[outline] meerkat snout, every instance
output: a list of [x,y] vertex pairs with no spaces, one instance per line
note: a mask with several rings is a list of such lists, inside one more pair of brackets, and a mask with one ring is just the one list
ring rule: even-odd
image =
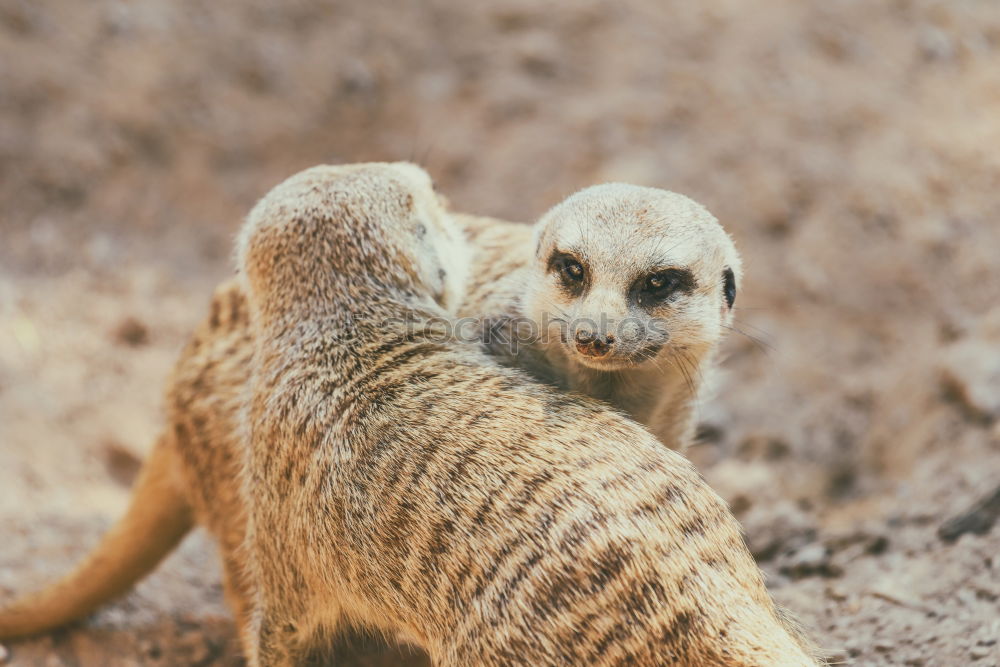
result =
[[592,357],[602,357],[609,353],[616,339],[613,334],[606,334],[602,335],[586,330],[578,330],[575,335],[575,344],[578,351],[585,356]]

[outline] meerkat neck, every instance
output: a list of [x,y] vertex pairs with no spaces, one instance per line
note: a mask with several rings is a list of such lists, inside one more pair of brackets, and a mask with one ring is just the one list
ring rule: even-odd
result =
[[327,284],[318,283],[309,294],[298,293],[282,299],[273,299],[264,306],[267,310],[266,317],[256,319],[267,323],[267,329],[273,334],[280,335],[284,333],[313,335],[318,329],[330,328],[354,339],[377,338],[390,330],[419,327],[428,320],[445,318],[446,314],[432,299],[409,291],[392,289],[379,285],[329,280]]
[[545,349],[545,356],[557,376],[565,378],[565,388],[605,401],[628,416],[645,425],[671,449],[682,450],[688,446],[695,433],[697,410],[706,380],[713,367],[714,349],[710,347],[664,355],[639,367],[608,371],[590,368],[570,358],[560,345],[548,345]]

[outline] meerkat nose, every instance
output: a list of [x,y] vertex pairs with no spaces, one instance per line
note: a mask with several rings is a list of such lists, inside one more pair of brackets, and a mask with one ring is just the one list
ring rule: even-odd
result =
[[575,336],[576,349],[583,355],[593,357],[602,357],[608,353],[615,340],[614,335],[608,334],[601,336],[588,331],[578,331]]

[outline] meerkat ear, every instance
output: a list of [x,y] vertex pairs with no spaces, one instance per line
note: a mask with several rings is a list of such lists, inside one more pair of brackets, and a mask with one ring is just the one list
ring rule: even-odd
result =
[[736,296],[736,283],[734,274],[731,268],[726,267],[723,272],[723,278],[724,294],[728,309],[732,309]]

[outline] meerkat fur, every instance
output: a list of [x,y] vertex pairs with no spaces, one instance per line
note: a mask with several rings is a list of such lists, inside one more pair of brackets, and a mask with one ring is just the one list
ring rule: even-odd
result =
[[247,289],[256,348],[247,412],[248,448],[243,480],[248,515],[247,550],[254,596],[250,665],[299,664],[313,657],[325,639],[345,623],[406,635],[424,648],[436,665],[809,665],[816,664],[778,614],[729,510],[686,460],[657,441],[648,431],[591,399],[561,394],[491,360],[479,347],[442,336],[452,302],[444,283],[462,260],[454,244],[459,231],[436,199],[426,174],[409,164],[309,169],[272,190],[251,212],[241,237],[240,265]]

